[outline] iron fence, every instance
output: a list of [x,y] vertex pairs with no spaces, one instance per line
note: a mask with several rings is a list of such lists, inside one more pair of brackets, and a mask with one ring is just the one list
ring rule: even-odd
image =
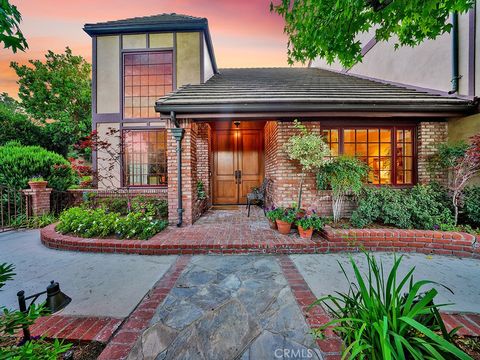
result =
[[30,197],[24,194],[21,189],[13,189],[3,185],[0,185],[0,232],[2,232],[23,227],[26,225],[31,214]]

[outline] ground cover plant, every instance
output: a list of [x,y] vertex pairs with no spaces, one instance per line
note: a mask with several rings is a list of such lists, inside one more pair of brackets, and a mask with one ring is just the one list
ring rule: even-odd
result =
[[343,266],[338,263],[349,284],[348,292],[329,295],[318,299],[312,306],[321,304],[327,307],[335,319],[314,330],[314,336],[321,337],[325,329],[332,327],[343,339],[346,346],[342,358],[379,360],[384,359],[459,359],[466,360],[472,358],[453,344],[453,337],[458,329],[448,332],[438,310],[442,306],[434,303],[438,291],[431,286],[442,286],[434,282],[426,280],[414,281],[414,267],[404,276],[400,276],[399,268],[403,257],[395,257],[392,269],[386,274],[383,264],[377,262],[375,256],[365,253],[368,269],[366,274],[362,274],[354,260],[349,258],[354,274],[354,279],[350,279]]
[[131,212],[123,216],[119,213],[113,212],[109,212],[102,208],[92,209],[80,207],[73,207],[61,213],[56,230],[64,234],[72,234],[83,237],[116,237],[120,239],[135,239],[146,240],[163,230],[168,226],[167,220],[161,220],[142,212]]

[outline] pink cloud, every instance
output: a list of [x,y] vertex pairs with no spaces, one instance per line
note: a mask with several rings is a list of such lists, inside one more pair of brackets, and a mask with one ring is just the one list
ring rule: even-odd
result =
[[75,52],[91,60],[91,39],[81,30],[84,24],[132,17],[174,12],[208,18],[217,60],[219,67],[264,66],[287,66],[286,49],[287,38],[283,33],[283,20],[277,15],[269,12],[270,0],[251,0],[247,1],[229,0],[146,0],[133,2],[129,0],[87,0],[70,2],[54,0],[12,0],[17,5],[23,16],[22,28],[29,43],[29,49],[24,53],[13,54],[5,49],[0,50],[0,91],[6,91],[13,95],[17,93],[16,75],[8,66],[11,60],[23,63],[32,58],[42,58],[48,49],[61,53],[67,45]]

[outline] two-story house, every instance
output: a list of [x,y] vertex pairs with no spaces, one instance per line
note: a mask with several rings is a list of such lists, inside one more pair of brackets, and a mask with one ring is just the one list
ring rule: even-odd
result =
[[[341,153],[356,156],[370,165],[369,183],[405,187],[430,179],[423,156],[441,141],[446,141],[446,124],[449,119],[467,116],[477,111],[472,99],[433,93],[426,91],[316,68],[265,68],[217,69],[207,19],[175,14],[163,14],[152,16],[85,25],[85,31],[92,37],[93,57],[93,126],[100,137],[113,144],[114,154],[100,149],[95,155],[94,164],[99,174],[99,188],[161,189],[168,200],[170,221],[179,225],[193,223],[200,215],[206,204],[198,198],[197,185],[200,180],[205,186],[208,205],[244,204],[247,192],[269,178],[268,200],[275,205],[290,205],[296,198],[300,176],[299,168],[285,153],[284,144],[295,131],[292,120],[298,119],[314,132],[325,135],[333,156]],[[314,175],[307,177],[304,193],[304,206],[329,211],[328,194],[316,191]],[[121,161],[110,162],[116,153]]]

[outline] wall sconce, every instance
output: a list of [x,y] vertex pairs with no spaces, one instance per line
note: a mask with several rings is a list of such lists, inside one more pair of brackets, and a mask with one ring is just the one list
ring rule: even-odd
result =
[[241,122],[237,120],[232,123],[236,126],[237,130],[238,129],[241,123]]
[[[60,289],[59,283],[52,280],[50,284],[45,291],[41,292],[25,297],[25,292],[22,290],[17,293],[18,302],[19,304],[19,310],[24,313],[28,312],[30,308],[38,298],[40,296],[47,293],[46,303],[46,307],[52,314],[57,312],[63,309],[70,303],[72,299],[62,292]],[[23,341],[27,341],[31,339],[29,327],[26,324],[23,328]],[[27,309],[26,301],[32,299],[31,302]]]

